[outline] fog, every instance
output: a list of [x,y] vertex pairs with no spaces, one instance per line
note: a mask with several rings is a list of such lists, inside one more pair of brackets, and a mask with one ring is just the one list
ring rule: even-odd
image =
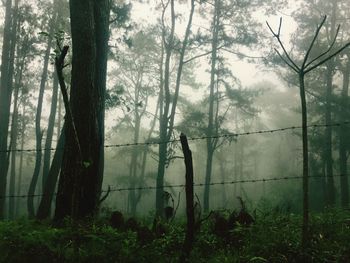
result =
[[[101,204],[101,212],[118,210],[130,215],[151,216],[156,212],[156,193],[159,188],[159,163],[164,156],[164,191],[172,196],[163,200],[164,206],[178,207],[177,216],[185,215],[185,165],[179,137],[182,132],[187,136],[193,156],[195,201],[205,210],[240,209],[239,196],[250,209],[264,210],[272,208],[301,213],[303,205],[303,165],[302,114],[298,76],[284,61],[289,57],[300,66],[311,42],[310,59],[321,60],[333,54],[349,42],[349,3],[344,1],[243,1],[236,5],[231,1],[224,1],[216,7],[209,1],[196,1],[191,24],[189,22],[191,11],[190,1],[175,1],[173,20],[169,1],[115,1],[110,16],[106,96],[104,164],[102,196],[107,193],[107,197]],[[10,161],[7,178],[6,194],[5,217],[18,218],[28,216],[27,195],[34,194],[34,210],[37,210],[44,193],[43,173],[43,161],[36,167],[39,172],[34,192],[28,194],[39,152],[52,154],[48,158],[52,161],[66,112],[60,91],[57,102],[52,101],[55,74],[55,55],[60,54],[56,44],[72,46],[68,5],[64,0],[58,6],[56,1],[19,1],[17,27],[14,38],[14,70],[9,81],[13,83],[8,132],[4,150],[14,156]],[[349,153],[348,128],[349,48],[327,61],[304,76],[308,117],[310,210],[319,211],[328,206],[347,206],[349,185],[346,179]],[[40,85],[42,81],[44,86],[40,126],[42,137],[39,149],[35,129]],[[64,77],[69,93],[75,88],[70,86],[72,55],[70,48],[64,69]],[[52,102],[57,106],[50,149],[46,149]],[[1,35],[5,34],[5,5],[1,9]],[[317,27],[322,21],[324,15],[328,16],[319,32],[316,40],[312,43]],[[50,53],[46,78],[43,75],[46,51]],[[266,20],[275,32],[280,31],[279,40],[269,31]],[[165,156],[160,155],[161,145],[165,143]],[[205,204],[205,191],[209,191],[209,203]],[[85,131],[78,131],[79,137],[84,138]],[[51,213],[55,210],[55,193]],[[8,211],[11,206],[15,207],[15,213]],[[284,51],[277,40],[284,44]],[[18,124],[15,132],[13,121]],[[82,109],[86,102],[80,101]],[[16,201],[10,205],[11,197]],[[279,30],[280,16],[282,24]],[[2,111],[6,105],[0,105]]]

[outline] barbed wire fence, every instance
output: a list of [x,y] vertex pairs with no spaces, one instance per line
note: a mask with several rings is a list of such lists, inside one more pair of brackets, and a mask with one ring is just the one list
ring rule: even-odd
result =
[[[269,134],[294,130],[302,129],[302,126],[292,126],[283,128],[264,130],[260,130],[249,132],[216,135],[214,136],[204,136],[188,138],[188,141],[192,141],[205,140],[209,138],[236,138],[240,136],[247,136],[261,134]],[[193,187],[203,187],[207,185],[213,186],[218,185],[230,185],[250,183],[281,181],[285,181],[302,179],[302,176],[287,176],[283,177],[261,178],[228,181],[214,182],[208,184],[204,183],[194,183]],[[115,188],[111,188],[107,190],[102,190],[101,193],[130,191],[141,190],[154,190],[162,188],[184,188],[186,184],[175,184],[171,185],[165,185],[161,187],[153,186],[137,187]],[[179,142],[180,138],[161,142],[157,141],[116,144],[108,144],[103,147],[107,148],[131,147],[134,146],[149,146],[170,143]],[[19,152],[31,152],[44,151],[48,150],[53,151],[58,150],[58,148],[50,148],[48,149],[16,149],[0,150],[0,153]],[[350,125],[350,121],[345,122],[328,124],[316,124],[308,125],[307,128],[339,127],[343,126]],[[42,197],[46,194],[35,194],[31,195],[25,194],[20,194],[18,195],[8,195],[0,196],[0,199],[15,198]],[[337,175],[333,175],[333,177],[349,177],[350,174],[339,174]],[[325,175],[313,175],[308,178],[325,178]],[[54,197],[58,195],[58,193],[53,193]]]
[[[218,185],[230,185],[248,183],[256,183],[260,182],[264,183],[266,182],[295,180],[302,179],[302,176],[287,176],[283,177],[264,178],[248,179],[242,180],[226,181],[216,182],[205,184],[207,183],[194,183],[193,186],[196,187],[203,187],[207,185],[213,186]],[[185,187],[185,184],[175,184],[171,185],[165,185],[162,187],[153,186],[137,187],[115,188],[111,188],[107,190],[102,190],[101,193],[112,192],[134,191],[135,190],[153,190],[167,188],[181,188]],[[0,196],[0,199],[9,198],[16,198],[37,197],[42,197],[46,194],[35,194],[31,195],[23,194],[21,195],[12,195]],[[337,174],[332,177],[349,177],[350,174]],[[309,178],[324,178],[324,175],[312,175],[314,176],[309,176]],[[53,195],[58,195],[58,193],[54,193]]]
[[[274,129],[260,130],[249,132],[236,133],[222,134],[210,136],[206,136],[192,137],[188,138],[188,141],[192,141],[205,140],[210,138],[214,139],[221,138],[236,138],[242,136],[246,136],[262,134],[269,134],[302,129],[302,126],[292,126],[288,127]],[[162,141],[158,141],[140,142],[120,144],[110,144],[104,145],[104,148],[115,148],[137,146],[149,146],[169,143],[180,142],[180,139],[172,139],[174,140]],[[47,151],[47,150],[54,151],[59,149],[57,148],[51,148],[45,149],[47,148],[37,149],[32,148],[30,149],[12,149],[0,150],[0,153],[19,152],[30,152]],[[343,126],[350,125],[350,120],[345,122],[336,123],[328,124],[316,124],[308,125],[307,128],[314,128],[335,127],[339,127]]]

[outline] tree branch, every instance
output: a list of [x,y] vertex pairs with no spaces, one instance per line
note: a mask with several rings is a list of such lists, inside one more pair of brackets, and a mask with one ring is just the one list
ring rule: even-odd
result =
[[[303,64],[302,65],[302,69],[304,69],[306,64],[311,51],[317,38],[318,38],[319,33],[322,27],[326,20],[327,16],[325,15],[321,23],[320,24],[317,28],[311,43],[308,49],[304,58]],[[328,53],[328,52],[329,51],[325,52]]]
[[[282,18],[280,18],[279,28],[278,29],[278,33],[276,34],[271,27],[267,21],[266,22],[267,25],[274,37],[276,38],[286,57],[289,62],[288,66],[290,64],[294,66],[294,72],[296,68],[298,72],[300,70],[299,68],[291,58],[285,48],[285,47],[280,38],[280,34],[282,25]],[[278,52],[280,57],[282,57],[280,53]],[[284,59],[283,59],[284,61],[286,60]]]
[[340,53],[348,47],[350,46],[350,42],[348,42],[348,43],[331,55],[327,57],[318,63],[313,66],[309,68],[304,71],[305,74],[309,72],[323,64]]
[[310,62],[306,64],[306,67],[310,66],[311,64],[319,59],[323,56],[330,52],[330,51],[333,47],[336,41],[337,37],[339,33],[340,27],[340,26],[339,24],[336,32],[336,33],[332,42],[328,49],[315,58]]
[[62,47],[58,46],[61,51],[61,52],[55,59],[55,66],[61,90],[67,117],[68,117],[69,121],[72,126],[75,140],[77,145],[79,157],[82,164],[83,160],[83,159],[81,147],[74,120],[71,108],[69,104],[69,102],[67,90],[63,74],[63,70],[65,66],[64,60],[68,52],[69,46],[64,46],[61,50],[61,48]]

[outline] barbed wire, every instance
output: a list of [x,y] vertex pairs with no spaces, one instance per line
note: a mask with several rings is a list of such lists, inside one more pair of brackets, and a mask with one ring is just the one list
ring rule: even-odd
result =
[[[193,186],[196,187],[201,187],[209,185],[211,186],[220,185],[231,185],[245,183],[257,183],[262,182],[262,183],[275,181],[292,180],[303,179],[303,176],[287,176],[285,177],[264,178],[256,179],[235,180],[233,181],[225,181],[209,183],[194,183]],[[144,190],[152,190],[168,188],[182,188],[186,186],[185,184],[175,184],[173,185],[165,185],[162,187],[155,186],[135,187],[117,188],[105,190],[102,190],[101,193],[121,192],[125,191]],[[47,194],[34,194],[30,195],[24,194],[19,195],[12,195],[0,196],[0,199],[13,198],[41,197],[49,195]],[[311,175],[313,176],[308,176],[308,178],[329,178],[323,175]],[[333,175],[333,177],[349,177],[349,174],[336,174],[338,175]],[[53,193],[53,195],[58,195],[58,193]]]
[[[266,130],[260,130],[249,132],[234,133],[209,136],[192,137],[188,138],[188,141],[193,141],[211,139],[228,138],[232,138],[242,136],[247,136],[261,134],[269,134],[291,130],[302,129],[302,126],[292,126],[288,127]],[[110,144],[104,145],[104,148],[117,148],[121,147],[142,146],[148,146],[164,144],[178,142],[180,142],[180,139],[172,139],[174,140],[161,141],[137,142],[133,143],[117,144]],[[59,148],[44,148],[42,149],[14,149],[0,150],[0,153],[19,152],[30,152],[47,151],[64,150]],[[308,125],[307,128],[315,128],[334,127],[338,127],[343,126],[350,125],[350,121],[345,122],[329,124],[316,124]]]

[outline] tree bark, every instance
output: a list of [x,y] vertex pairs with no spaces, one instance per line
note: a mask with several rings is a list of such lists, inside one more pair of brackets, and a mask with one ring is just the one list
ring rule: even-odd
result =
[[[0,87],[0,196],[5,196],[6,192],[7,179],[8,163],[8,156],[6,152],[8,145],[7,145],[9,122],[12,88],[8,85],[10,80],[11,82],[13,77],[9,75],[11,62],[10,60],[11,38],[12,10],[12,0],[7,0],[6,2],[3,40],[1,61],[1,65],[0,72],[1,70]],[[0,198],[0,219],[4,219],[5,198]]]
[[44,189],[45,188],[46,180],[47,179],[50,167],[51,159],[51,150],[54,130],[56,114],[57,105],[58,91],[58,80],[56,74],[54,73],[53,89],[52,93],[51,104],[50,114],[49,119],[48,126],[46,134],[46,138],[44,154],[43,163],[42,189],[43,188]]
[[187,226],[185,240],[183,246],[183,251],[180,258],[180,262],[188,262],[191,250],[192,250],[194,239],[195,226],[194,205],[194,192],[193,185],[194,181],[193,168],[192,153],[189,147],[186,135],[181,134],[180,138],[183,152],[184,156],[184,160],[186,169],[186,185],[185,189],[186,193],[186,206]]
[[[344,125],[340,127],[339,136],[339,167],[341,176],[340,179],[341,201],[342,207],[348,207],[349,203],[349,187],[347,170],[347,147],[349,144],[348,133],[349,131],[348,126]],[[342,71],[343,77],[343,86],[341,94],[341,100],[340,123],[348,121],[346,112],[348,109],[348,98],[349,100],[348,93],[349,88],[350,68],[350,55],[347,53],[347,61],[346,66],[343,72]]]
[[45,185],[43,188],[43,195],[40,202],[37,213],[37,219],[42,220],[50,217],[51,206],[60,170],[62,162],[65,143],[65,135],[64,130],[65,130],[64,126],[62,130],[57,144],[55,153],[53,157],[52,163],[46,178]]
[[302,113],[302,131],[303,165],[303,214],[302,237],[302,243],[304,248],[308,244],[309,230],[309,177],[308,146],[308,142],[307,119],[307,110],[306,103],[305,88],[304,75],[302,71],[299,75],[299,79],[300,93]]
[[[69,104],[76,129],[76,135],[73,129],[73,123],[68,122],[65,130],[66,142],[70,147],[65,147],[56,201],[55,220],[61,221],[67,215],[79,220],[90,216],[94,216],[98,210],[103,176],[104,144],[104,111],[106,80],[107,60],[109,29],[109,0],[70,0],[71,28],[73,49],[72,72],[70,100]],[[77,153],[79,146],[81,150],[81,158]],[[77,143],[75,136],[77,135],[80,146]]]

